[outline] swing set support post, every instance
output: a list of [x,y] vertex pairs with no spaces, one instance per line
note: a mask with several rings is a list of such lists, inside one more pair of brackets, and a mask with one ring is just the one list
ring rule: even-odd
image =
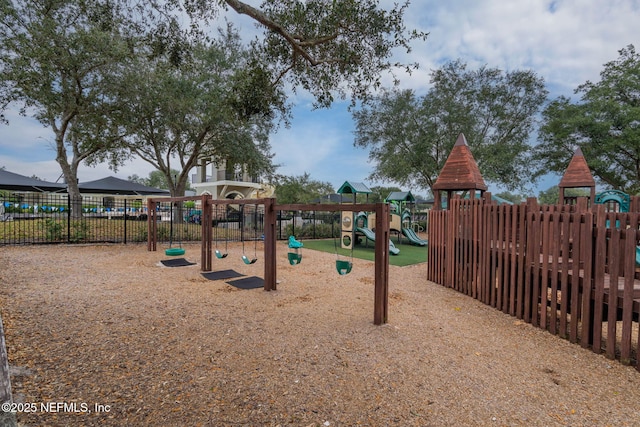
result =
[[389,254],[390,224],[390,205],[385,203],[377,203],[375,209],[376,217],[375,226],[376,238],[375,242],[374,303],[374,325],[380,325],[387,323],[388,319],[388,292],[389,270]]
[[[333,212],[342,211],[349,211],[353,212],[366,211],[372,211],[376,212],[375,241],[374,303],[374,325],[381,325],[388,322],[388,294],[389,272],[389,250],[390,226],[390,206],[385,203],[366,203],[362,204],[340,204],[336,205],[328,204],[289,204],[275,205],[275,211],[329,211]],[[275,272],[275,245],[273,251],[274,260],[271,260]],[[275,276],[273,284],[275,290]],[[265,246],[266,244],[266,234],[265,236]],[[267,245],[264,250],[267,251]],[[267,285],[265,281],[265,290]]]
[[213,217],[212,213],[213,207],[212,200],[212,196],[208,194],[203,194],[201,197],[201,218],[202,234],[201,255],[202,271],[212,271],[212,238],[213,234],[212,227],[212,221]]
[[277,213],[275,209],[275,198],[268,198],[264,200],[264,290],[267,291],[276,290],[276,231]]

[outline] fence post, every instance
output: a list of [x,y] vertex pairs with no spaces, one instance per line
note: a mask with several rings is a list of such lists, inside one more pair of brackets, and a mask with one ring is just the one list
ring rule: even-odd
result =
[[[0,316],[0,403],[13,403],[10,380],[10,376],[4,331],[2,323],[2,319]],[[11,412],[0,411],[0,426],[16,426],[17,424],[15,413]]]
[[71,243],[71,198],[70,194],[67,194],[67,243]]
[[123,217],[124,221],[123,228],[124,234],[123,243],[126,244],[127,242],[127,199],[124,199],[124,213]]

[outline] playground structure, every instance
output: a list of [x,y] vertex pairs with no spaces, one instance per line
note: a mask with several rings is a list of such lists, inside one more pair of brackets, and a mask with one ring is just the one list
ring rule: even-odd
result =
[[[201,215],[202,238],[200,258],[201,270],[207,272],[212,270],[213,245],[213,214],[219,206],[252,204],[257,206],[261,206],[264,212],[264,246],[263,250],[264,268],[264,291],[276,291],[276,262],[277,258],[276,229],[277,211],[314,211],[345,212],[374,211],[378,218],[388,218],[390,212],[389,205],[384,203],[370,204],[287,204],[277,205],[275,198],[257,199],[239,199],[231,200],[213,199],[208,193],[195,197],[180,197],[157,199],[151,198],[147,200],[147,207],[149,214],[147,222],[148,230],[147,247],[148,251],[157,251],[158,229],[157,225],[159,217],[157,206],[159,201],[179,204],[188,201],[194,201],[199,204]],[[383,242],[389,241],[389,221],[376,221],[376,225],[374,281],[374,324],[379,325],[386,323],[388,318],[388,296],[389,262],[388,248]]]
[[[410,243],[417,246],[427,246],[428,241],[420,238],[417,234],[411,227],[411,212],[407,209],[403,209],[402,214],[392,213],[390,215],[390,232],[398,234],[398,241],[400,241],[400,236],[405,236]],[[360,220],[365,224],[375,224],[375,213],[369,213],[367,214],[360,212],[355,220]],[[365,225],[363,230],[355,230],[365,235],[374,231],[368,230]],[[399,254],[399,250],[394,254],[392,250],[393,244],[390,240],[390,252],[395,255]]]
[[[352,249],[355,244],[360,241],[360,236],[364,237],[365,240],[375,242],[375,227],[370,227],[370,224],[376,224],[376,213],[362,211],[355,213],[357,211],[347,211],[342,213],[341,222],[341,247],[344,249]],[[395,208],[397,212],[391,212],[389,216],[389,230],[398,234],[398,241],[400,241],[400,236],[404,235],[412,244],[420,246],[427,246],[427,241],[419,238],[415,232],[410,228],[410,221],[411,215],[408,210],[403,209],[406,202],[415,202],[415,199],[410,192],[399,192],[390,194],[384,202],[389,203],[391,207]],[[362,183],[357,183],[347,181],[338,189],[337,193],[341,195],[345,194],[349,194],[353,196],[353,203],[356,203],[358,194],[363,194],[367,196],[372,191]],[[400,255],[400,249],[396,247],[392,240],[389,238],[389,253],[392,255]],[[408,223],[407,228],[402,224],[406,222]]]
[[398,232],[399,236],[402,235],[406,237],[411,244],[418,246],[426,246],[428,241],[420,238],[412,227],[412,217],[411,210],[407,208],[408,205],[415,204],[416,200],[410,191],[406,192],[393,192],[389,194],[385,200],[385,202],[390,203],[392,212],[391,215],[391,226],[392,232]]
[[[639,369],[640,335],[636,332],[640,315],[640,273],[636,267],[638,244],[640,240],[640,198],[614,192],[594,193],[595,184],[582,153],[577,150],[560,184],[560,203],[556,205],[539,205],[534,197],[519,205],[499,205],[491,199],[463,136],[454,147],[434,187],[436,208],[429,213],[429,235],[427,279],[466,294],[502,311],[598,353],[604,352],[608,358],[616,358]],[[569,200],[564,197],[564,188],[591,187],[590,196]],[[440,196],[447,191],[447,210],[441,209]],[[454,191],[465,190],[472,193],[470,199],[464,199]],[[481,198],[474,197],[479,190]]]

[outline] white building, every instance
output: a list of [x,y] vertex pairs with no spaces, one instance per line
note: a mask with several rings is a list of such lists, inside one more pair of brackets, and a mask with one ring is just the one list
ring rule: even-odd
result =
[[215,199],[236,199],[240,198],[247,199],[272,197],[274,192],[273,186],[262,182],[260,178],[250,176],[242,165],[227,165],[225,161],[217,163],[203,160],[196,170],[196,174],[192,175],[192,181],[191,185],[195,190],[197,195],[208,193]]

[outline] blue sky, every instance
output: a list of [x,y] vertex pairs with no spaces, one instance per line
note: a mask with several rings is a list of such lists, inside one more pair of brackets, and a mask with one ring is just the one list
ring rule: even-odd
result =
[[[515,1],[493,0],[412,0],[407,15],[407,28],[416,28],[430,33],[426,42],[415,42],[410,57],[398,51],[398,59],[407,62],[418,62],[421,67],[410,76],[400,72],[401,88],[411,88],[421,95],[429,89],[429,73],[447,61],[460,58],[473,68],[484,65],[505,70],[530,69],[545,79],[552,98],[562,95],[574,98],[573,89],[588,80],[597,81],[604,63],[617,59],[619,50],[631,43],[640,49],[640,0],[521,0]],[[297,94],[291,128],[282,128],[270,138],[275,162],[281,165],[277,173],[298,176],[308,172],[313,179],[332,183],[336,189],[346,180],[366,183],[371,186],[393,184],[366,181],[373,168],[366,150],[353,147],[354,125],[346,103],[336,103],[330,110],[312,110],[310,99],[303,94]],[[32,119],[18,116],[17,109],[6,113],[10,125],[0,125],[0,165],[10,171],[55,182],[62,174],[55,160],[52,132]],[[111,175],[125,179],[134,174],[145,177],[154,169],[143,160],[135,160],[124,165],[115,173],[104,164],[94,167],[80,166],[79,181],[89,181]],[[230,11],[226,16],[237,24],[242,32],[250,34],[255,32],[252,21],[235,16]],[[557,184],[559,177],[549,176],[537,184],[536,193]],[[418,194],[427,194],[423,188],[403,188]],[[391,5],[393,0],[380,0],[381,5]],[[259,6],[260,1],[248,0],[249,5]],[[501,189],[489,187],[495,193]]]

